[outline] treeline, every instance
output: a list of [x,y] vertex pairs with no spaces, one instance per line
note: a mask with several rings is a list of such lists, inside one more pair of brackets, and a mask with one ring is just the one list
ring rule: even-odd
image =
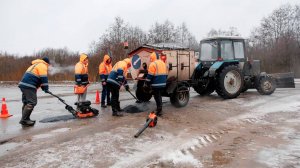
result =
[[292,6],[288,4],[280,7],[272,12],[269,16],[262,19],[260,26],[254,29],[249,40],[249,54],[251,58],[258,59],[262,61],[262,68],[267,72],[286,72],[291,71],[295,72],[296,76],[300,78],[300,12],[300,5]]
[[[89,55],[89,76],[91,81],[95,81],[99,79],[98,72],[98,67],[103,58],[104,55],[108,53],[113,57],[113,64],[125,58],[128,52],[146,43],[154,43],[169,42],[180,43],[185,46],[195,49],[199,47],[196,39],[189,31],[185,23],[183,23],[179,26],[176,27],[174,24],[167,20],[162,23],[155,23],[147,33],[138,27],[134,27],[125,22],[121,17],[116,17],[113,24],[109,26],[105,33],[96,41],[91,43],[90,50],[87,54]],[[79,60],[79,53],[70,51],[66,48],[62,49],[55,49],[47,48],[49,49],[44,49],[30,56],[19,57],[5,53],[0,53],[0,81],[11,81],[20,80],[23,74],[31,63],[31,61],[37,58],[41,58],[44,56],[48,56],[53,64],[50,70],[49,76],[49,80],[59,81],[64,80],[74,80],[74,66]],[[123,43],[127,40],[130,49],[125,50]]]
[[[247,52],[250,59],[257,59],[261,60],[263,70],[269,73],[274,73],[291,71],[295,72],[296,77],[300,77],[300,48],[300,5],[292,5],[286,4],[275,10],[268,16],[262,19],[260,26],[256,27],[251,34],[247,41]],[[116,17],[112,25],[109,26],[105,33],[100,36],[98,40],[91,43],[89,53],[89,68],[90,80],[94,81],[98,80],[98,64],[102,61],[104,54],[110,53],[113,58],[114,63],[126,57],[127,53],[146,43],[157,43],[168,42],[179,43],[196,51],[199,51],[199,42],[189,30],[185,23],[183,23],[177,26],[167,20],[162,23],[155,22],[147,32],[138,27],[132,26],[119,17]],[[20,80],[24,72],[33,60],[47,55],[53,63],[53,70],[49,77],[50,80],[74,80],[74,67],[79,58],[80,53],[70,51],[66,48],[62,49],[53,49],[49,48],[40,51],[29,56],[18,57],[7,53],[0,53],[0,81],[16,81]],[[218,30],[212,29],[206,36],[216,36],[220,35],[231,36],[241,36],[236,27],[230,27],[229,30]],[[127,40],[130,49],[125,50],[123,44]]]

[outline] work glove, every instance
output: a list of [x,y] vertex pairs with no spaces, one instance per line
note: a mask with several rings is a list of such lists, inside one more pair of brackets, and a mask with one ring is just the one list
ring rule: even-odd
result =
[[103,81],[102,84],[104,86],[107,84],[106,81]]
[[125,90],[128,91],[130,90],[129,85],[125,85]]

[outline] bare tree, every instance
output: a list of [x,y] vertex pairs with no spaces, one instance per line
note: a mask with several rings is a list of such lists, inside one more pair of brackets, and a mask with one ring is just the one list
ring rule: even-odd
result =
[[227,30],[218,29],[220,30],[211,29],[207,34],[207,37],[222,36],[241,36],[241,35],[238,31],[236,27],[229,27],[229,29]]
[[263,66],[267,71],[273,72],[295,71],[296,75],[300,75],[300,71],[298,67],[299,59],[299,22],[299,5],[291,6],[290,4],[286,4],[273,11],[269,16],[262,19],[260,26],[255,29],[252,33],[250,39],[253,44],[251,53],[253,58],[261,58]]

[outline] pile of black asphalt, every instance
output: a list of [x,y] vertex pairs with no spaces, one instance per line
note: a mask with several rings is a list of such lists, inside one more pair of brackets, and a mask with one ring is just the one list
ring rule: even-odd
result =
[[63,115],[61,116],[51,117],[40,120],[39,122],[43,123],[47,123],[51,122],[50,123],[52,122],[65,121],[71,120],[77,118],[72,115]]
[[138,103],[140,104],[130,105],[129,105],[124,108],[124,112],[131,113],[138,113],[148,111],[149,109],[146,103]]

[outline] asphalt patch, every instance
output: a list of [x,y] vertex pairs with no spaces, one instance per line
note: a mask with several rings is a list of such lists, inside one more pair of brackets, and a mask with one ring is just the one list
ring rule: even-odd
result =
[[71,120],[77,118],[72,115],[64,115],[62,116],[52,117],[43,119],[38,122],[45,123],[50,123],[48,122],[52,123],[50,122],[66,121]]
[[144,112],[149,110],[148,106],[144,103],[140,103],[142,104],[133,105],[129,105],[124,108],[124,112],[131,113],[137,113]]

